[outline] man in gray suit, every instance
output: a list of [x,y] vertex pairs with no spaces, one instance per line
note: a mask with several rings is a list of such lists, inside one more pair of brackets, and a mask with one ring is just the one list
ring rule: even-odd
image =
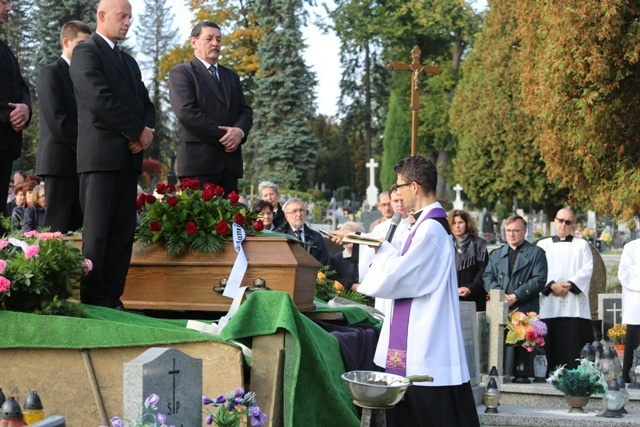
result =
[[505,291],[505,297],[511,310],[517,310],[525,313],[530,311],[539,312],[539,294],[546,285],[547,275],[547,260],[543,250],[525,240],[527,225],[526,220],[520,216],[514,215],[506,219],[506,228],[507,244],[491,252],[488,264],[483,275],[485,291],[489,292],[493,289],[500,289]]
[[155,110],[141,76],[139,67],[131,56],[121,51],[118,41],[124,40],[131,24],[131,6],[128,0],[101,0],[98,6],[96,31],[90,39],[75,48],[70,69],[78,106],[78,126],[77,165],[80,176],[80,200],[84,215],[83,230],[83,254],[93,262],[93,270],[82,280],[81,301],[85,303],[124,310],[120,297],[123,293],[125,281],[129,266],[136,223],[136,206],[137,178],[142,169],[143,152],[152,144],[155,121]]
[[241,146],[246,140],[253,122],[251,109],[245,101],[239,77],[234,71],[218,63],[221,46],[221,31],[218,25],[209,21],[202,21],[192,29],[190,41],[195,57],[189,62],[175,66],[169,71],[170,99],[172,108],[180,123],[177,157],[177,173],[179,178],[198,178],[202,187],[206,182],[222,186],[227,194],[238,189],[238,180],[243,174],[243,167]]

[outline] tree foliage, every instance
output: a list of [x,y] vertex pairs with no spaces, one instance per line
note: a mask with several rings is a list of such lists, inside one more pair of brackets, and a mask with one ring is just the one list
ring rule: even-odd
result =
[[389,101],[389,106],[385,126],[383,142],[384,147],[381,167],[380,172],[380,180],[382,191],[386,191],[392,184],[396,182],[396,174],[394,170],[395,164],[401,159],[407,156],[407,153],[410,152],[411,128],[407,118],[408,112],[407,108],[402,108],[395,92],[392,92]]
[[536,117],[536,126],[539,130],[536,142],[547,165],[546,171],[553,182],[570,189],[572,202],[586,208],[590,207],[601,213],[607,213],[622,219],[629,219],[640,214],[640,171],[638,167],[640,159],[640,110],[637,105],[640,82],[640,21],[640,3],[621,0],[590,2],[571,0],[560,2],[542,2],[526,0],[520,3],[518,36],[522,39],[522,66],[523,104],[527,112]]
[[256,85],[254,108],[254,128],[249,137],[249,143],[257,155],[253,156],[251,165],[247,172],[254,183],[267,179],[277,183],[285,188],[307,188],[307,172],[315,163],[315,154],[318,148],[318,140],[312,136],[309,127],[309,121],[313,116],[314,107],[313,98],[313,89],[316,83],[314,73],[307,68],[301,55],[304,45],[300,28],[304,21],[305,15],[302,2],[298,0],[256,0],[254,4],[254,11],[263,33],[257,52],[261,67],[255,81]]
[[139,56],[138,61],[142,72],[148,76],[150,97],[156,108],[156,122],[153,143],[145,153],[145,157],[160,160],[165,164],[169,165],[176,139],[175,122],[175,117],[170,111],[170,106],[168,98],[168,82],[166,74],[162,75],[160,69],[163,55],[176,44],[177,30],[172,24],[174,15],[166,5],[166,0],[145,0],[145,7],[135,31],[137,46],[145,46],[144,55]]
[[561,195],[555,185],[547,179],[544,169],[545,165],[534,142],[537,135],[534,118],[523,110],[521,88],[521,73],[524,66],[519,55],[521,40],[516,33],[517,27],[516,11],[519,6],[509,1],[502,0],[493,2],[486,16],[485,26],[479,35],[463,67],[464,78],[458,86],[451,111],[453,132],[458,136],[459,143],[455,165],[455,176],[473,202],[492,207],[496,201],[516,200],[541,203],[551,210]]

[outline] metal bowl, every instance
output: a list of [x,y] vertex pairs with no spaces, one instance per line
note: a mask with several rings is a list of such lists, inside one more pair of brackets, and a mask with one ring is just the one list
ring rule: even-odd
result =
[[342,378],[347,384],[348,389],[355,402],[358,406],[370,408],[387,408],[392,407],[400,401],[404,395],[411,382],[404,377],[397,375],[382,372],[370,371],[352,371],[342,374]]

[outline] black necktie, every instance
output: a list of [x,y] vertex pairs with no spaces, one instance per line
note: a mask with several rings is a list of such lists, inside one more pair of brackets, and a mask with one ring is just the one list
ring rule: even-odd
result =
[[301,230],[294,230],[294,233],[297,239],[302,241]]
[[118,44],[115,44],[114,46],[114,50],[116,53],[119,59],[126,68],[126,62],[125,62],[121,48],[122,47]]
[[216,71],[216,67],[213,65],[212,64],[209,68],[209,69],[216,84],[220,90],[221,93],[223,93],[221,82]]

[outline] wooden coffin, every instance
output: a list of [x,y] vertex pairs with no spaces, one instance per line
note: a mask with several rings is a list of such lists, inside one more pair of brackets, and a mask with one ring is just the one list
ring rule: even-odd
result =
[[[127,278],[124,294],[121,299],[126,307],[132,309],[161,310],[181,310],[227,312],[233,299],[222,296],[222,292],[214,289],[219,287],[221,279],[228,278],[237,256],[231,242],[225,243],[224,252],[211,254],[189,253],[168,257],[163,245],[143,246],[139,244],[134,245],[131,263]],[[315,307],[313,303],[317,273],[321,264],[298,244],[285,238],[249,237],[243,243],[243,248],[248,261],[248,267],[241,286],[252,287],[255,279],[259,278],[264,279],[267,289],[289,292],[299,311],[312,311]]]

